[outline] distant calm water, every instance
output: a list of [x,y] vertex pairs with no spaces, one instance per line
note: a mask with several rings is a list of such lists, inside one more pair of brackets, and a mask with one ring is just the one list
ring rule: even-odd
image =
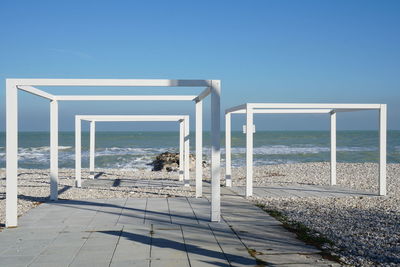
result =
[[[103,168],[116,168],[137,169],[150,168],[147,164],[159,153],[167,151],[178,152],[178,132],[96,132],[96,166]],[[256,165],[287,163],[329,161],[330,156],[329,131],[260,131],[254,135],[254,161]],[[378,132],[372,131],[339,131],[337,135],[338,154],[337,158],[339,162],[378,162]],[[49,168],[49,134],[40,132],[21,132],[19,138],[19,166],[23,168]],[[74,168],[74,132],[60,132],[60,146],[59,167]],[[232,156],[234,166],[245,166],[245,134],[235,131],[232,135]],[[400,163],[400,131],[388,131],[388,162],[395,163]],[[83,167],[88,167],[88,152],[89,138],[88,133],[83,133],[82,143],[83,147],[82,156]],[[5,132],[0,134],[0,167],[5,168]],[[204,133],[204,140],[205,147],[204,152],[207,161],[210,151],[210,144],[209,133]],[[194,133],[191,133],[191,149],[194,154]],[[224,139],[221,146],[224,147]]]

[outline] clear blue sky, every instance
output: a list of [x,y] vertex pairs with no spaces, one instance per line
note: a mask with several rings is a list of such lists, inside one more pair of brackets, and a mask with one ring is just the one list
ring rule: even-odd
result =
[[[389,111],[389,129],[400,129],[400,1],[337,0],[333,1],[266,1],[36,1],[13,1],[3,0],[0,5],[0,29],[1,131],[5,128],[4,78],[162,78],[185,79],[221,79],[223,91],[222,109],[246,102],[322,102],[387,103]],[[151,114],[165,113],[174,114],[193,113],[194,105],[190,103],[100,103],[60,103],[60,130],[73,130],[73,115],[78,114]],[[289,130],[310,129],[321,130],[328,129],[329,123],[324,115],[300,116],[260,116],[256,119],[258,129]],[[48,101],[20,92],[20,130],[45,130],[49,128]],[[338,129],[376,129],[376,113],[364,112],[340,115],[338,119]],[[165,129],[176,130],[175,125],[163,125],[140,124],[118,125],[110,123],[98,127],[104,130],[115,129],[119,130],[136,129],[154,130]],[[126,94],[130,92],[153,93],[170,93],[199,92],[195,90],[178,89],[166,92],[164,88],[145,88],[148,92],[114,88],[100,92],[116,94]],[[93,89],[77,88],[68,93],[92,93]],[[239,117],[233,123],[235,129],[239,129],[244,120]],[[67,89],[47,88],[51,92],[65,94]]]

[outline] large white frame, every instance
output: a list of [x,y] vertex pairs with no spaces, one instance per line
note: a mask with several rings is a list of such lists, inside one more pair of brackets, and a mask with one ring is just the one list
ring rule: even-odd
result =
[[[201,193],[202,165],[202,100],[209,95],[211,95],[211,182],[211,221],[220,221],[220,107],[221,85],[220,80],[185,80],[145,79],[6,79],[6,196],[6,227],[17,227],[17,184],[18,162],[18,90],[22,90],[46,99],[50,100],[50,199],[56,200],[58,192],[58,101],[142,101],[194,101],[196,108],[196,188]],[[201,87],[206,88],[198,95],[74,95],[52,95],[34,86],[65,87],[83,86],[88,87]]]
[[180,159],[179,170],[179,180],[184,182],[184,186],[189,186],[190,179],[189,164],[190,149],[189,132],[189,115],[75,115],[75,178],[77,187],[81,187],[81,155],[82,121],[86,121],[90,122],[90,127],[89,164],[90,178],[94,179],[95,157],[95,123],[98,122],[170,122],[179,122],[179,127],[180,131],[179,136],[179,155]]
[[232,186],[231,163],[231,114],[246,114],[246,123],[245,127],[246,139],[246,197],[252,196],[253,192],[253,130],[254,132],[253,117],[254,114],[330,114],[331,128],[331,166],[330,185],[336,185],[336,112],[345,112],[365,110],[379,110],[379,131],[380,135],[379,142],[379,192],[378,194],[382,196],[386,195],[386,150],[387,128],[387,108],[386,104],[336,104],[292,103],[247,103],[230,108],[225,111],[225,133],[226,169],[225,182],[228,187]]

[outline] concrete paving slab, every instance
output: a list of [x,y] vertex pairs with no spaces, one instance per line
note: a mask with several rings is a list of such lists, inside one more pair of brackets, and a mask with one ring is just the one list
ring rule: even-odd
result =
[[145,267],[150,266],[150,260],[137,260],[131,259],[133,260],[119,261],[115,261],[113,260],[110,265],[110,267],[130,267],[134,266],[141,267]]
[[166,223],[171,223],[171,217],[169,212],[168,203],[166,199],[164,198],[148,198],[146,208],[145,219],[145,223],[149,224]]
[[34,259],[34,256],[30,256],[20,255],[18,256],[0,256],[0,262],[2,266],[3,266],[24,267],[29,265],[28,264]]
[[[0,263],[9,266],[80,266],[249,266],[255,266],[262,259],[272,265],[298,265],[310,264],[323,266],[332,262],[318,258],[319,250],[296,239],[295,235],[287,231],[273,218],[236,193],[225,188],[221,188],[222,196],[222,215],[223,219],[220,223],[210,222],[209,183],[205,183],[204,198],[134,198],[99,200],[62,200],[43,204],[21,217],[22,225],[15,229],[6,229],[0,233]],[[170,181],[160,180],[155,182],[143,181],[143,186],[165,186]],[[260,193],[268,191],[261,188]],[[180,182],[176,182],[177,186],[181,186]],[[290,259],[284,256],[290,254]],[[98,181],[91,181],[94,185]]]
[[183,267],[190,267],[190,265],[188,259],[159,259],[161,260],[156,259],[152,259],[150,263],[150,267],[178,267],[176,266]]
[[178,259],[187,258],[187,254],[181,228],[176,229],[170,228],[156,228],[152,227],[151,238],[151,260],[155,259],[159,260],[160,259],[164,260],[165,259]]

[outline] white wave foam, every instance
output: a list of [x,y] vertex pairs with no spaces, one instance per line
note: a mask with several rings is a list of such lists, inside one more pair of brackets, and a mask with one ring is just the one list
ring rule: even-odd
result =
[[[253,151],[255,155],[268,155],[291,154],[317,154],[323,152],[329,152],[331,147],[311,146],[295,146],[275,145],[272,146],[268,146],[254,147]],[[355,152],[376,151],[378,148],[370,147],[337,147],[337,151],[347,152],[351,152],[351,151]],[[246,147],[237,147],[232,149],[232,154],[246,154]],[[221,152],[225,153],[225,149]]]
[[126,147],[122,148],[118,147],[112,147],[110,148],[100,148],[96,149],[96,155],[137,155],[152,154],[156,154],[167,151],[175,152],[179,149],[174,147],[166,148],[134,148]]

